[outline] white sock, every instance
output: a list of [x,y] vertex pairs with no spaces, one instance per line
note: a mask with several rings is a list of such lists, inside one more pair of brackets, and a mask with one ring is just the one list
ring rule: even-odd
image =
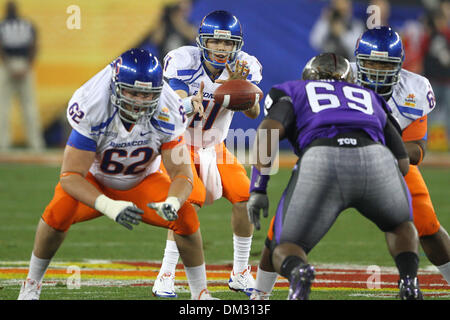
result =
[[32,253],[30,261],[28,275],[27,274],[27,279],[31,279],[37,281],[37,282],[41,282],[49,265],[51,261],[51,259],[42,259],[37,257]]
[[243,272],[247,268],[250,255],[252,240],[252,236],[248,237],[241,237],[233,234],[233,245],[234,251],[233,270],[235,274]]
[[438,270],[440,271],[444,278],[447,282],[449,285],[450,283],[450,262],[448,262],[440,266],[437,266]]
[[256,280],[256,284],[255,288],[260,291],[270,294],[272,291],[276,282],[278,275],[278,273],[274,272],[269,272],[262,270],[258,265]]
[[202,265],[194,267],[186,267],[185,265],[185,271],[188,282],[190,288],[191,294],[194,299],[198,297],[201,291],[207,288],[206,271],[206,267],[204,262]]
[[170,273],[174,275],[175,275],[176,266],[178,262],[179,257],[179,253],[177,247],[176,242],[172,240],[167,240],[162,263],[161,268],[159,272],[159,274]]

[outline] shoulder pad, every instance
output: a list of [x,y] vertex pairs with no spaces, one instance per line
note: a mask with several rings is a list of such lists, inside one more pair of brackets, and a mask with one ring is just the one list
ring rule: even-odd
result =
[[164,78],[178,78],[182,80],[185,80],[191,77],[201,66],[201,54],[200,50],[196,47],[192,46],[184,46],[177,49],[171,51],[165,56],[164,61]]
[[151,122],[154,127],[159,131],[168,135],[173,136],[173,135],[178,136],[182,134],[185,130],[187,125],[187,117],[184,111],[181,98],[178,95],[167,83],[164,83],[163,88],[160,99],[159,108],[158,110],[152,118]]
[[110,99],[110,95],[111,67],[108,65],[77,90],[76,90],[68,104],[66,116],[70,125],[85,136],[90,136],[93,130],[102,125],[101,124],[109,123],[107,119],[112,119],[114,111],[109,107]]
[[436,102],[433,90],[428,79],[418,74],[402,69],[400,76],[400,81],[394,89],[392,96],[401,114],[408,118],[417,119],[428,114],[434,109]]

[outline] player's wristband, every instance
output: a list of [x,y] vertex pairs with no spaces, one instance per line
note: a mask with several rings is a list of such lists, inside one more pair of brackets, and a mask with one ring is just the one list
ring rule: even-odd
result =
[[95,209],[115,221],[117,219],[116,218],[123,208],[122,207],[118,207],[116,201],[109,198],[103,194],[96,198],[95,205],[94,204]]
[[177,212],[178,212],[179,208],[180,210],[181,205],[179,199],[177,197],[171,196],[172,197],[168,197],[165,201],[165,203],[168,203],[172,205]]
[[253,192],[266,193],[267,186],[270,176],[268,175],[262,175],[258,169],[254,166],[252,166],[252,171],[250,188],[250,192]]
[[190,96],[183,99],[182,98],[183,107],[185,111],[186,114],[189,115],[194,111],[193,105],[192,104],[192,100],[193,96]]

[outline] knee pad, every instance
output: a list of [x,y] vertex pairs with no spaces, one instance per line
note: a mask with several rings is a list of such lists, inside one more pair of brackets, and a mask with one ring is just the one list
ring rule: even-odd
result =
[[170,228],[176,233],[180,235],[190,235],[194,233],[198,230],[200,226],[200,222],[199,222],[197,213],[195,209],[191,203],[185,202],[178,212],[179,217]]

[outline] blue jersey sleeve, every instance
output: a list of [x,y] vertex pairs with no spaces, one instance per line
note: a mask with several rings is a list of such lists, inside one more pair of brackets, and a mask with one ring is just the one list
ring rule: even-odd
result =
[[170,86],[174,91],[178,90],[182,90],[186,91],[189,96],[189,87],[186,83],[179,79],[175,78],[171,78],[168,82]]
[[75,148],[82,150],[95,152],[97,146],[96,141],[93,140],[84,136],[75,130],[73,128],[72,131],[68,139],[67,144],[68,145]]

